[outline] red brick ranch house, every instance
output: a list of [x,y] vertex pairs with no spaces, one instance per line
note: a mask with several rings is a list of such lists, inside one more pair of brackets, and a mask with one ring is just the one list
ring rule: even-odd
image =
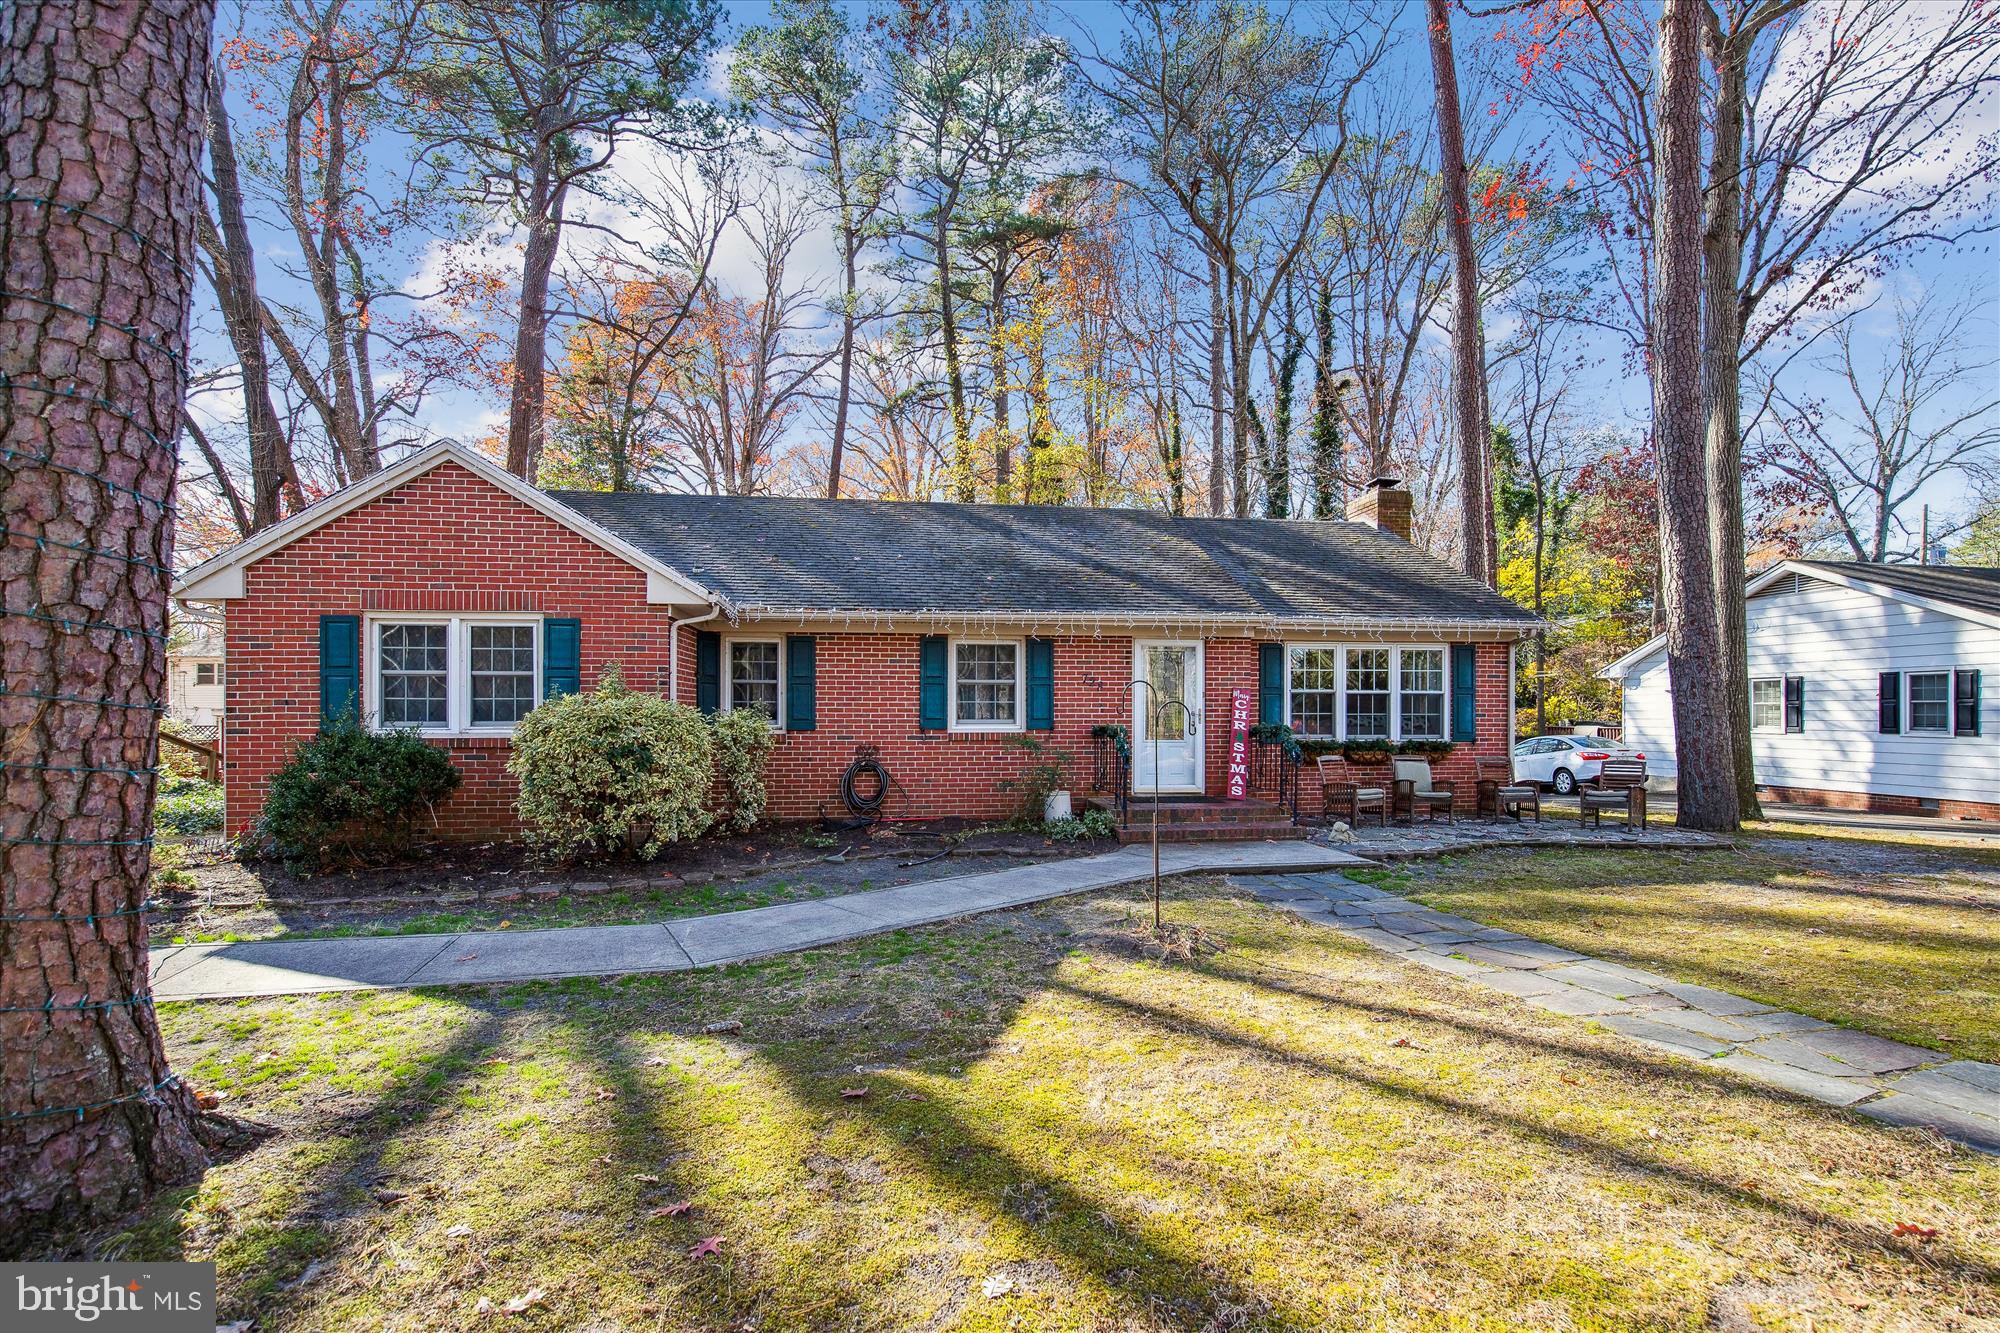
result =
[[[771,717],[778,736],[767,777],[772,818],[799,819],[841,809],[837,784],[861,748],[872,747],[895,780],[889,813],[990,818],[1016,810],[1025,736],[1077,757],[1072,787],[1107,783],[1107,727],[1129,727],[1131,792],[1219,797],[1227,784],[1233,692],[1249,690],[1257,721],[1289,723],[1299,735],[1452,741],[1436,773],[1469,780],[1473,757],[1511,751],[1512,645],[1536,626],[1523,610],[1408,544],[1408,495],[1387,481],[1357,497],[1344,523],[1180,518],[1133,510],[539,491],[458,445],[435,444],[189,571],[173,595],[222,609],[229,670],[223,771],[230,832],[253,825],[270,776],[324,721],[352,713],[374,727],[415,727],[451,754],[465,781],[439,813],[444,836],[482,839],[518,831],[507,761],[513,725],[542,698],[590,686],[615,662],[629,685],[711,710],[754,708]],[[1135,677],[1186,707],[1149,710]]]

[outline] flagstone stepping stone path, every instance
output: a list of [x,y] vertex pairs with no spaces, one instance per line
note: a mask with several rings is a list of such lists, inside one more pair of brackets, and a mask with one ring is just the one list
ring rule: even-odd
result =
[[1697,1060],[1829,1105],[1845,1107],[1888,1124],[1928,1128],[1976,1150],[2000,1155],[2000,1065],[1969,1061],[1845,1028],[1734,995],[1564,949],[1424,906],[1334,873],[1292,873],[1230,880],[1233,885],[1283,910],[1336,929],[1416,965],[1459,977],[1558,1014],[1584,1018],[1654,1050]]

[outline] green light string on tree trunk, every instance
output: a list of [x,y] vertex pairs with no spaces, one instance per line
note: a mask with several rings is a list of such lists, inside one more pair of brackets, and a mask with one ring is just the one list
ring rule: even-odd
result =
[[0,1116],[0,1122],[24,1120],[54,1115],[75,1114],[80,1123],[87,1112],[136,1101],[151,1100],[157,1093],[180,1084],[182,1080],[178,1074],[172,1074],[147,1088],[104,1101],[77,1106],[44,1108],[33,1111],[12,1113]]
[[0,202],[28,204],[53,208],[73,216],[86,217],[104,224],[167,258],[181,277],[192,283],[195,275],[183,264],[172,250],[126,224],[75,204],[35,195],[8,194],[0,196]]
[[27,698],[45,701],[86,704],[97,706],[164,713],[168,711],[165,705],[153,702],[134,703],[103,698],[44,693],[10,689],[0,682],[0,698]]
[[0,616],[37,620],[58,625],[66,629],[93,632],[101,631],[145,637],[167,642],[171,638],[168,633],[133,627],[86,621],[75,621],[31,611],[23,611],[10,608],[0,608]]
[[63,913],[41,914],[10,914],[0,915],[0,923],[19,922],[51,923],[80,921],[88,925],[93,925],[100,920],[137,916],[159,909],[164,904],[157,900],[149,899],[136,906],[83,914]]
[[175,365],[177,380],[183,363],[182,354],[139,331],[136,326],[125,325],[71,305],[32,294],[0,289],[0,300],[21,300],[73,315],[85,320],[88,328],[105,327],[124,334],[136,343],[151,348],[169,359]]
[[18,761],[0,762],[0,770],[11,769],[30,769],[44,771],[97,773],[110,773],[143,778],[156,775],[159,770],[155,768],[134,768],[115,766],[64,765]]
[[[154,444],[168,448],[171,444],[139,419],[136,415],[115,402],[72,388],[67,388],[31,379],[21,379],[0,373],[0,387],[18,388],[69,399],[110,412],[124,420],[147,436]],[[83,475],[96,476],[92,472]]]
[[96,847],[119,846],[151,846],[155,839],[149,836],[141,839],[107,840],[96,840],[13,838],[0,838],[0,846],[12,845],[27,846],[91,846]]
[[51,546],[118,561],[152,572],[170,576],[171,572],[168,568],[156,562],[128,556],[104,549],[12,529],[0,528],[0,537],[22,540],[34,543],[38,549],[45,551]]
[[155,1004],[155,998],[151,994],[131,996],[116,1000],[92,1001],[86,996],[83,1001],[73,1004],[57,1004],[52,999],[39,1006],[0,1006],[0,1013],[43,1013],[47,1014],[79,1012],[107,1011],[122,1008],[149,1007]]

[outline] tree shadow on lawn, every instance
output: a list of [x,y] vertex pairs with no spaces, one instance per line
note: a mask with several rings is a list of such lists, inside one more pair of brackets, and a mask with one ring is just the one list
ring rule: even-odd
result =
[[[1776,1216],[1830,1238],[1842,1246],[1909,1263],[1909,1252],[1886,1242],[1884,1232],[1796,1203],[1772,1198],[1706,1172],[1517,1113],[1444,1093],[1437,1086],[1384,1079],[1360,1062],[1337,1062],[1295,1051],[1224,1026],[1207,1017],[1126,998],[1095,988],[1053,983],[1078,998],[1115,1008],[1143,1022],[1311,1073],[1359,1084],[1380,1095],[1429,1107],[1569,1153],[1581,1153],[1608,1167],[1659,1180],[1677,1189],[1708,1196],[1729,1205]],[[1434,1011],[1380,1006],[1345,995],[1330,995],[1274,979],[1218,968],[1211,962],[1202,966],[1204,973],[1332,1008],[1345,1008],[1452,1027],[1468,1035],[1491,1038],[1590,1063],[1603,1064],[1712,1096],[1721,1091],[1735,1101],[1790,1104],[1803,1113],[1844,1119],[1842,1112],[1778,1091],[1736,1086],[1662,1060],[1609,1052],[1580,1043],[1531,1037]],[[2000,1267],[1964,1254],[1933,1248],[1924,1252],[1922,1263],[1967,1281],[1985,1284],[2000,1282]]]

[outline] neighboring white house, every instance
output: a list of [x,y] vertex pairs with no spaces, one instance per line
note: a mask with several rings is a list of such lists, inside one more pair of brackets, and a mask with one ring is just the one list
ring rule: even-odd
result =
[[195,626],[184,641],[171,647],[168,656],[168,716],[177,721],[195,726],[220,726],[225,705],[225,668],[223,644],[220,634],[206,626]]
[[[2000,568],[1787,561],[1752,580],[1748,587],[1747,636],[1753,746],[1758,782],[1776,799],[1849,808],[2000,818],[2000,727],[1982,706],[1982,681],[2000,673]],[[1674,775],[1671,703],[1664,637],[1654,639],[1604,669],[1602,676],[1622,682],[1624,740],[1646,751],[1653,772]]]

